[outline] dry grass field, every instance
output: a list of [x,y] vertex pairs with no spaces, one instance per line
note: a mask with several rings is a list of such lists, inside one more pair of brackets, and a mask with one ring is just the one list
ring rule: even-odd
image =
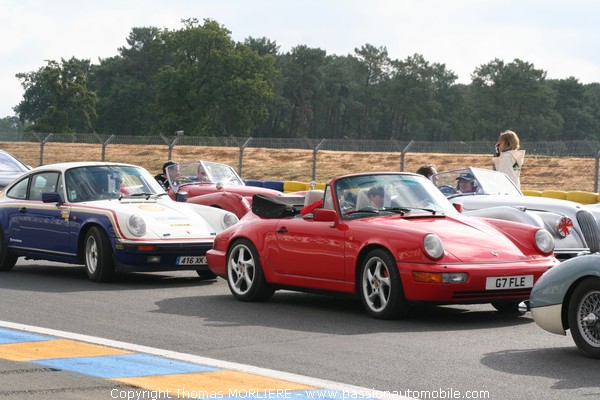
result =
[[[526,156],[521,177],[522,189],[539,190],[594,191],[594,182],[595,160],[591,158],[553,158],[537,156]],[[243,179],[310,181],[312,176],[312,151],[291,149],[281,150],[273,149],[247,148],[244,152],[242,174]],[[334,176],[352,172],[389,170],[396,171],[400,170],[400,152],[378,153],[319,151],[317,161],[317,182],[325,182]],[[105,161],[124,162],[143,166],[153,174],[158,173],[168,154],[168,147],[161,145],[111,145],[106,146]],[[485,168],[492,168],[491,154],[471,155],[408,153],[404,159],[404,171],[415,171],[420,165],[432,163],[436,165],[439,171],[470,166]],[[44,164],[69,161],[101,161],[101,146],[93,144],[70,144],[49,142],[44,147]],[[188,161],[202,159],[229,164],[237,170],[240,151],[236,148],[220,147],[174,146],[172,158],[178,161]],[[13,154],[33,167],[40,165],[40,145],[35,143],[0,142],[0,148]]]

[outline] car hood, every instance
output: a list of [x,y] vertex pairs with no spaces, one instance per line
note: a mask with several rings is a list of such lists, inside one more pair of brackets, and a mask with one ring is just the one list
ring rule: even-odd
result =
[[169,199],[157,200],[106,200],[79,204],[110,210],[117,221],[122,233],[126,236],[130,236],[127,222],[131,216],[137,215],[143,218],[146,224],[147,232],[143,237],[147,239],[211,239],[222,230],[215,227],[192,209],[188,204],[175,202]]
[[531,249],[533,245],[529,235],[524,235],[529,239],[525,242],[516,237],[507,235],[499,229],[482,219],[474,217],[466,217],[459,215],[455,217],[448,217],[420,218],[416,217],[383,219],[379,218],[372,218],[370,222],[379,225],[384,230],[394,229],[402,233],[397,237],[412,238],[421,241],[425,234],[432,233],[436,235],[442,240],[446,254],[440,262],[485,263],[499,263],[530,260],[532,251],[524,253],[523,249]]
[[584,208],[578,203],[566,200],[543,197],[531,196],[518,196],[498,195],[486,194],[484,195],[461,196],[448,199],[453,203],[459,203],[463,205],[463,210],[466,211],[499,206],[506,206],[525,207],[532,210],[537,210],[552,211],[573,217],[574,212]]

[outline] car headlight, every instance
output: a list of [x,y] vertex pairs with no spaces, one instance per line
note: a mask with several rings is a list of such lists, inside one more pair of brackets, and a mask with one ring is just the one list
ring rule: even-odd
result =
[[224,229],[225,229],[235,224],[239,221],[238,217],[235,214],[231,213],[227,213],[223,215],[222,224]]
[[127,221],[127,226],[129,231],[135,236],[139,237],[143,236],[146,232],[146,224],[144,220],[141,216],[135,214],[131,215]]
[[423,248],[426,255],[430,258],[434,260],[438,260],[443,256],[444,252],[444,247],[442,242],[440,238],[436,235],[430,233],[425,236],[423,240]]
[[535,234],[535,245],[539,251],[545,254],[551,254],[554,249],[555,244],[554,239],[550,233],[544,229],[539,229]]

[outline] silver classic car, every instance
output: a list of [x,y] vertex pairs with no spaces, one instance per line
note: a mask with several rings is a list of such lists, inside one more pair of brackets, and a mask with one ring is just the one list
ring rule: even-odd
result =
[[491,170],[470,167],[461,169],[441,172],[432,176],[432,180],[449,201],[467,215],[514,221],[542,227],[549,231],[555,239],[555,254],[557,258],[565,260],[576,256],[600,251],[600,208],[594,205],[584,205],[570,201],[543,197],[525,196],[504,173]]
[[535,323],[546,331],[557,334],[566,335],[566,330],[570,329],[572,338],[579,349],[588,356],[594,358],[600,358],[600,255],[594,254],[575,258],[564,262],[544,273],[534,286],[530,296],[530,300],[519,304],[522,312],[530,310]]

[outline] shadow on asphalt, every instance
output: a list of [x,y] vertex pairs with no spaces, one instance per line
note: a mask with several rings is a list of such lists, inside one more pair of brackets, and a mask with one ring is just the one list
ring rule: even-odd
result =
[[236,300],[229,292],[228,287],[224,285],[226,291],[223,295],[173,298],[162,300],[155,304],[159,309],[151,312],[171,314],[201,318],[210,326],[265,326],[273,328],[346,335],[352,335],[386,331],[392,332],[439,331],[455,331],[479,329],[487,329],[506,326],[515,326],[532,323],[531,317],[499,313],[491,305],[447,306],[421,307],[414,309],[409,318],[395,321],[378,320],[369,316],[358,299],[353,298],[280,291],[276,292],[272,299],[266,302],[246,303]]
[[[596,360],[584,356],[576,347],[572,340],[568,338],[572,346],[556,348],[543,348],[531,350],[508,350],[485,354],[480,363],[491,369],[507,373],[512,375],[516,374],[526,377],[537,376],[551,379],[556,381],[551,389],[563,390],[583,388],[594,388],[598,390],[593,394],[589,394],[590,398],[600,398],[600,385],[598,379],[600,375],[600,363]],[[535,369],[530,368],[533,362],[535,365]]]

